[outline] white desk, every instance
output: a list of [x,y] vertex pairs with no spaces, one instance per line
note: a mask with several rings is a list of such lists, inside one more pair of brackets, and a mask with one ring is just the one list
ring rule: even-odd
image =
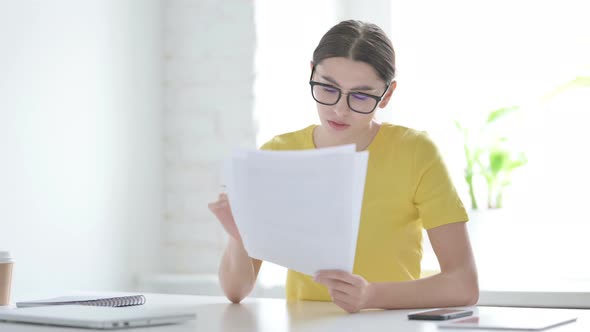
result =
[[[365,311],[355,314],[348,314],[332,303],[322,302],[297,302],[289,303],[281,299],[248,299],[239,305],[231,304],[223,297],[146,294],[147,301],[146,306],[161,307],[192,306],[197,313],[197,320],[183,324],[167,325],[158,327],[138,328],[118,331],[137,332],[141,331],[160,332],[164,331],[179,332],[257,331],[287,332],[304,331],[372,331],[403,332],[458,331],[467,332],[471,330],[438,329],[436,322],[411,321],[407,320],[407,313],[418,310]],[[42,326],[35,325],[0,323],[0,332],[20,332],[24,331],[38,332],[43,331],[47,332],[60,331],[74,332],[82,331],[87,332],[93,330]],[[551,332],[580,331],[590,331],[590,310],[572,310],[579,317],[577,322],[547,330]],[[498,309],[493,307],[472,308],[477,312]]]

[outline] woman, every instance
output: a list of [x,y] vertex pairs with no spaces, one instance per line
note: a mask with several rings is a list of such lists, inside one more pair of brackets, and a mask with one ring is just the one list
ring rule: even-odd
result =
[[[332,28],[324,35],[313,54],[310,83],[312,95],[316,102],[321,126],[313,125],[298,131],[277,136],[261,147],[270,150],[288,150],[309,149],[356,143],[357,150],[369,150],[368,169],[353,273],[331,270],[321,271],[313,277],[289,270],[286,285],[288,300],[310,300],[331,301],[350,313],[369,308],[387,309],[462,306],[476,304],[479,292],[476,268],[465,224],[468,217],[451,181],[443,161],[436,147],[425,133],[393,124],[377,123],[374,118],[376,107],[384,108],[388,103],[397,85],[395,79],[395,56],[391,41],[379,27],[373,24],[356,21],[343,21]],[[247,255],[231,213],[226,194],[220,194],[218,201],[208,205],[230,236],[219,270],[220,283],[227,297],[233,302],[240,302],[252,289],[262,262]],[[422,227],[426,229],[441,269],[441,273],[420,279]]]

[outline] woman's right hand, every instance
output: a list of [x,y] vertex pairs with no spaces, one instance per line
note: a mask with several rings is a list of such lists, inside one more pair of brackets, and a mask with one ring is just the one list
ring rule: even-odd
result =
[[240,235],[231,210],[228,198],[226,193],[222,193],[218,195],[218,200],[214,202],[208,204],[208,207],[211,212],[213,212],[224,228],[227,233],[241,244],[242,240]]

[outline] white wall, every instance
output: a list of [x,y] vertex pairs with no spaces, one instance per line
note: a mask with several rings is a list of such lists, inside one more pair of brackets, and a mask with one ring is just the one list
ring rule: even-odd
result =
[[337,0],[334,5],[339,20],[346,20],[351,19],[364,21],[374,23],[384,30],[387,35],[392,39],[392,33],[391,28],[392,24],[391,15],[391,4],[392,0],[372,0],[368,1],[348,0]]
[[164,70],[164,189],[165,199],[163,227],[163,272],[178,274],[216,274],[226,237],[222,227],[207,208],[207,204],[216,198],[223,181],[221,174],[223,161],[235,146],[255,147],[255,130],[253,122],[253,110],[254,50],[256,46],[253,2],[240,0],[198,1],[164,0],[163,7]]
[[160,6],[157,0],[2,1],[0,16],[0,248],[11,250],[17,260],[14,276],[13,300],[77,290],[131,290],[136,274],[157,270],[159,263],[158,251],[161,214],[161,83]]

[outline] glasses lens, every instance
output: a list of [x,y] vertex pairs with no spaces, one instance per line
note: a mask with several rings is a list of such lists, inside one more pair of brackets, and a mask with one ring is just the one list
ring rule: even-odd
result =
[[377,100],[366,95],[358,93],[350,93],[348,96],[349,107],[353,110],[360,113],[371,113],[376,106]]
[[334,87],[318,85],[317,84],[313,86],[312,92],[314,99],[320,103],[327,104],[334,104],[338,101],[340,94],[340,90]]

